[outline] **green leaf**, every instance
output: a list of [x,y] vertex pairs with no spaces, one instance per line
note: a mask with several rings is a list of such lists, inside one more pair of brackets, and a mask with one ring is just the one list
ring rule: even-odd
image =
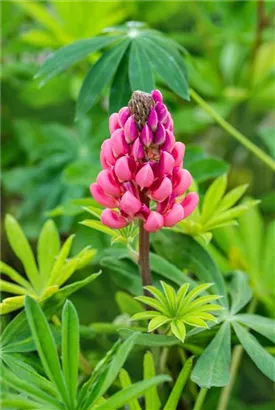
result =
[[66,260],[70,252],[72,246],[72,242],[74,238],[75,235],[70,235],[65,242],[62,247],[57,257],[49,277],[48,280],[48,286],[54,285],[59,278],[60,276],[61,271]]
[[45,284],[50,273],[60,249],[60,241],[58,231],[53,221],[49,220],[44,225],[39,236],[37,254],[38,258],[38,262],[40,274]]
[[122,106],[127,106],[131,96],[131,91],[128,74],[128,53],[126,52],[121,61],[119,65],[116,73],[113,80],[110,93],[110,98],[109,113],[118,112]]
[[167,230],[167,231],[158,232],[152,236],[152,244],[157,253],[170,262],[173,263],[181,269],[185,268],[190,270],[198,277],[201,282],[214,283],[214,284],[211,288],[211,292],[224,297],[219,301],[223,306],[227,307],[228,303],[224,280],[214,261],[208,253],[205,248],[204,248],[190,236],[173,232]]
[[[130,377],[128,373],[125,369],[121,369],[120,373],[119,374],[119,378],[121,385],[122,388],[124,389],[132,385],[132,383]],[[142,410],[138,402],[138,400],[134,399],[128,401],[129,409],[130,410]]]
[[158,315],[150,320],[148,327],[148,332],[151,332],[157,329],[166,323],[171,320],[169,317],[161,315]]
[[65,403],[68,403],[68,389],[67,391],[61,368],[53,336],[46,318],[40,306],[30,297],[26,296],[25,303],[26,313],[28,321],[36,347],[46,373],[49,378],[56,386]]
[[18,397],[18,395],[9,394],[8,397],[4,397],[0,399],[0,405],[2,409],[9,409],[14,410],[15,408],[18,409],[24,409],[28,410],[33,409],[38,409],[37,405],[38,404],[22,397]]
[[[153,386],[152,388],[146,391],[145,396],[145,408],[147,409],[151,409],[158,410],[161,406],[161,402],[159,398],[156,386]],[[151,352],[146,352],[144,356],[143,365],[144,372],[143,376],[144,380],[147,380],[152,378],[156,376],[156,374],[153,356]]]
[[234,317],[234,319],[250,328],[264,336],[270,340],[275,343],[275,320],[258,315],[254,314],[239,314]]
[[30,246],[20,226],[14,217],[8,214],[7,214],[5,218],[5,227],[9,243],[15,254],[20,260],[24,266],[25,271],[30,281],[35,289],[39,291],[41,283],[34,256]]
[[155,87],[154,76],[150,65],[148,56],[145,51],[143,45],[142,39],[136,39],[132,41],[130,52],[129,73],[130,82],[132,91],[138,90],[150,93]]
[[126,313],[131,316],[144,310],[143,305],[133,298],[133,296],[121,291],[120,291],[116,293],[115,298],[116,302],[118,305],[120,309],[121,313]]
[[209,158],[204,158],[194,162],[187,168],[190,172],[197,183],[201,183],[210,179],[218,177],[228,172],[229,167],[226,162],[217,158],[211,157]]
[[43,83],[44,85],[47,81],[75,63],[81,60],[88,55],[103,48],[104,47],[109,45],[119,38],[119,36],[100,36],[92,38],[81,40],[67,46],[61,48],[48,58],[45,61],[36,75],[36,77],[43,77]]
[[97,230],[113,237],[120,237],[119,232],[116,231],[104,225],[102,222],[90,219],[82,221],[81,220],[80,224]]
[[191,380],[193,381],[201,387],[209,388],[213,386],[220,387],[227,385],[230,377],[229,370],[231,357],[230,334],[230,324],[226,321],[221,327],[214,338],[204,351],[198,360],[192,373]]
[[248,184],[243,184],[245,185],[241,185],[228,192],[222,199],[219,206],[218,207],[217,212],[219,213],[228,209],[232,207],[244,194],[248,187]]
[[0,262],[0,271],[6,275],[15,282],[16,282],[28,290],[30,293],[34,291],[32,287],[29,283],[29,282],[24,279],[20,274],[11,267],[5,263],[1,261]]
[[192,368],[193,364],[193,357],[190,357],[185,363],[180,373],[177,378],[176,382],[170,394],[165,406],[163,410],[177,410],[177,408],[179,401],[181,397],[182,391],[186,383],[189,378]]
[[145,37],[143,39],[143,46],[150,60],[150,62],[155,70],[174,92],[185,100],[189,101],[188,84],[185,74],[182,68],[179,64],[175,57],[164,48],[155,42]]
[[183,344],[186,336],[186,328],[184,324],[181,320],[172,320],[171,325],[171,330],[174,335],[175,335]]
[[129,44],[129,39],[124,40],[114,48],[106,52],[96,63],[91,69],[88,73],[81,88],[79,97],[77,103],[77,112],[76,119],[78,120],[85,114],[86,114],[95,102],[99,95],[105,88],[108,84],[112,77],[116,71],[119,64]]
[[248,278],[246,274],[240,271],[233,272],[233,277],[231,281],[229,286],[229,290],[231,297],[232,302],[231,305],[231,314],[234,315],[247,305],[247,303],[251,300],[252,296],[252,292],[248,283]]
[[173,336],[158,335],[152,334],[146,334],[135,332],[129,329],[119,329],[119,334],[123,339],[127,338],[131,335],[136,334],[137,336],[135,343],[137,345],[151,347],[162,347],[178,345],[180,344],[179,340]]
[[226,175],[222,175],[222,176],[218,178],[211,184],[206,193],[204,198],[201,217],[201,221],[204,223],[208,221],[208,220],[215,212],[219,203],[224,195],[227,184],[227,177]]
[[63,372],[67,386],[67,388],[70,393],[71,402],[72,408],[75,404],[78,381],[79,350],[79,324],[78,315],[76,310],[71,302],[67,301],[63,308],[62,317],[62,366]]
[[247,331],[244,327],[240,325],[236,322],[232,322],[233,327],[240,342],[245,350],[252,360],[256,365],[262,372],[264,374],[275,383],[275,358],[264,349],[259,343],[256,338]]

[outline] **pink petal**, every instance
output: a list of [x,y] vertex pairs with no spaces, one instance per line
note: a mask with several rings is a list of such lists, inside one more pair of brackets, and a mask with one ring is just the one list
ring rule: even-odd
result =
[[94,183],[90,185],[90,191],[94,199],[100,204],[105,207],[110,208],[114,208],[118,207],[118,201],[114,198],[105,194],[103,188],[96,183]]
[[147,147],[149,147],[151,144],[153,140],[153,135],[152,131],[146,123],[141,132],[140,139],[141,143]]
[[111,141],[112,140],[108,139],[104,141],[101,147],[101,154],[105,162],[110,165],[114,165],[116,161],[115,157],[114,157],[111,145]]
[[165,128],[171,131],[173,131],[173,121],[170,113],[168,112],[167,118],[166,119],[164,123],[163,124]]
[[158,170],[159,174],[159,176],[170,175],[172,174],[173,169],[175,162],[175,161],[172,155],[165,151],[162,151],[161,154]]
[[181,169],[178,174],[177,177],[176,181],[173,188],[173,192],[180,196],[181,195],[185,193],[187,189],[191,186],[192,182],[192,177],[188,170],[185,169]]
[[138,133],[136,123],[132,115],[127,120],[124,126],[124,131],[126,142],[129,144],[133,143],[136,139],[138,135]]
[[163,98],[161,92],[158,90],[153,90],[151,93],[151,95],[155,102],[161,102],[161,103],[163,102]]
[[184,218],[184,211],[183,207],[179,204],[174,204],[172,208],[164,217],[164,226],[169,227],[171,227],[175,225],[179,222]]
[[147,122],[148,125],[154,133],[156,131],[158,122],[158,118],[156,110],[153,108],[152,108],[149,114]]
[[133,175],[132,176],[132,171],[131,171],[128,157],[124,156],[121,156],[116,162],[114,167],[114,171],[116,175],[116,176],[120,182],[127,181],[131,180]]
[[166,106],[165,105],[165,104],[158,102],[155,108],[158,116],[158,120],[162,123],[164,123],[166,120],[168,115],[168,111]]
[[140,209],[142,204],[141,204],[140,200],[135,197],[131,192],[127,191],[126,191],[124,195],[122,197],[120,203],[120,209],[126,213],[127,214],[131,216],[135,215]]
[[113,113],[109,118],[109,130],[111,135],[115,130],[120,128],[119,120],[119,116],[118,113]]
[[117,129],[117,130],[113,132],[110,139],[111,141],[111,145],[113,153],[116,158],[120,156],[121,155],[125,155],[128,151],[128,146],[125,140],[125,138],[124,133],[122,129]]
[[162,147],[163,150],[169,152],[171,152],[175,144],[175,137],[171,131],[167,129],[166,128],[166,132],[165,141]]
[[138,172],[135,179],[136,182],[141,188],[142,189],[146,187],[146,188],[151,186],[154,180],[154,175],[151,166],[148,164],[147,164],[143,166]]
[[121,125],[121,127],[125,127],[124,126],[127,120],[131,113],[130,112],[129,108],[128,107],[125,107],[121,108],[118,114],[119,118],[119,121]]
[[144,224],[144,229],[149,232],[155,232],[163,227],[164,222],[163,217],[162,215],[155,211],[151,211],[145,223]]
[[134,158],[136,161],[140,160],[144,158],[144,149],[142,144],[141,143],[139,138],[137,138],[134,143],[132,147],[132,154]]
[[160,202],[164,201],[172,192],[172,185],[171,181],[168,177],[164,177],[160,184],[158,188],[153,191],[150,192],[150,195],[153,200]]
[[184,155],[185,151],[185,145],[181,142],[176,142],[173,149],[172,154],[175,160],[175,166],[177,166],[181,167],[182,165]]
[[182,208],[183,206],[184,212],[184,218],[188,217],[195,209],[197,206],[199,201],[199,197],[197,193],[193,192],[191,192],[187,194],[187,195],[181,203]]
[[109,209],[106,209],[102,212],[101,216],[101,220],[103,224],[113,229],[121,229],[127,226],[129,223],[127,220],[127,219],[120,215],[116,212]]
[[166,138],[166,131],[162,123],[160,122],[159,121],[157,128],[156,133],[155,131],[154,144],[157,145],[161,145],[165,142]]
[[97,181],[98,185],[102,188],[107,195],[110,195],[116,197],[120,196],[121,194],[120,188],[118,184],[115,180],[114,178],[108,170],[104,170],[99,173],[97,177]]

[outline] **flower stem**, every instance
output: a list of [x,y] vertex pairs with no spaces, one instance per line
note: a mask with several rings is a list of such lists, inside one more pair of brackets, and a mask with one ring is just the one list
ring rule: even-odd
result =
[[275,171],[275,161],[268,155],[248,139],[245,135],[240,132],[225,120],[192,89],[190,89],[190,95],[214,120],[226,131],[234,138],[238,141],[274,171]]
[[201,389],[197,397],[193,410],[201,410],[202,408],[202,406],[206,397],[208,390],[207,388],[201,388]]
[[[226,410],[228,406],[230,397],[235,381],[243,354],[244,350],[242,346],[240,345],[236,345],[233,350],[230,371],[230,380],[228,384],[223,388],[220,396],[217,408],[217,410]],[[255,312],[257,305],[257,300],[253,298],[248,308],[247,313],[251,313]]]
[[[149,238],[149,232],[147,232],[144,228],[144,223],[141,219],[140,221],[139,240],[139,261],[140,273],[142,281],[142,285],[145,286],[151,285],[152,283],[150,268],[149,259],[149,245],[150,247]],[[143,294],[147,295],[147,293],[145,289]]]

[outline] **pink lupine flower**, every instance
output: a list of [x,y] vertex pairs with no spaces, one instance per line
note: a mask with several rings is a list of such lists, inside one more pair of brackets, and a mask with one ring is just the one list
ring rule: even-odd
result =
[[[90,186],[91,193],[95,200],[108,209],[103,210],[101,219],[104,224],[114,229],[121,229],[136,219],[144,220],[144,229],[149,232],[155,232],[163,227],[171,227],[190,215],[197,206],[199,198],[197,194],[192,192],[183,197],[192,184],[192,176],[183,166],[183,159],[185,151],[185,144],[176,141],[173,131],[173,121],[172,117],[163,101],[162,94],[157,90],[153,90],[151,94],[135,91],[127,107],[122,107],[118,113],[113,113],[109,119],[110,138],[104,141],[101,148],[100,159],[103,170],[99,174],[96,182]],[[154,210],[149,209],[155,204]]]

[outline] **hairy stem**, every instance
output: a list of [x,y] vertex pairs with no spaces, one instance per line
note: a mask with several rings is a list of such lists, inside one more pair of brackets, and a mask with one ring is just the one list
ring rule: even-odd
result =
[[[228,406],[230,398],[231,393],[234,385],[239,368],[243,354],[244,350],[242,346],[240,345],[236,345],[233,350],[230,371],[230,380],[228,384],[222,390],[219,400],[217,408],[217,410],[226,410]],[[251,313],[255,312],[257,305],[257,300],[253,299],[250,304],[248,308],[247,313]]]
[[193,410],[201,410],[205,399],[207,394],[208,390],[207,388],[201,388],[201,389],[197,397]]
[[214,120],[226,131],[234,138],[244,146],[263,162],[268,166],[275,172],[275,161],[268,155],[248,139],[245,135],[240,132],[225,120],[192,89],[190,89],[190,95]]
[[[140,273],[142,281],[142,285],[145,286],[151,285],[152,283],[150,268],[149,259],[149,245],[150,247],[149,238],[149,232],[147,232],[144,228],[144,223],[141,219],[140,221],[139,240],[139,261]],[[145,289],[143,294],[147,295],[147,293]]]

